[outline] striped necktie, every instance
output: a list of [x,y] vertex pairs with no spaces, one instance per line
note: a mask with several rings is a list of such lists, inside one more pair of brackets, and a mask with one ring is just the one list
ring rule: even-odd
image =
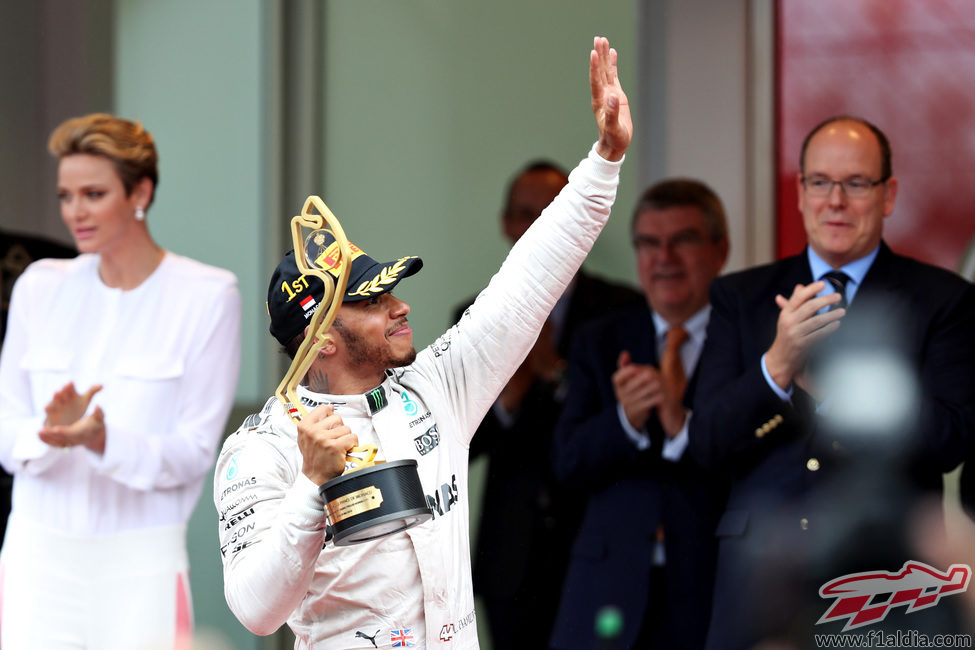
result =
[[847,274],[841,271],[833,270],[823,275],[821,279],[831,285],[836,292],[840,294],[841,299],[839,303],[835,304],[830,307],[829,311],[840,308],[847,309],[847,303],[845,291],[846,285],[851,279]]

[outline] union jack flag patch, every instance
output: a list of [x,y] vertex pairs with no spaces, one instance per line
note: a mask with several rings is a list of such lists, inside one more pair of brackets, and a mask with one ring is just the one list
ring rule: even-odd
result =
[[391,630],[390,635],[391,645],[393,648],[406,647],[415,647],[415,639],[412,632],[412,628],[399,629]]

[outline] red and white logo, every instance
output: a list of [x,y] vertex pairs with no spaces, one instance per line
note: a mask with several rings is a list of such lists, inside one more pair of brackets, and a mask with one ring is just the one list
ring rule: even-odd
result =
[[314,308],[317,303],[313,296],[309,295],[299,302],[305,313]]
[[443,624],[440,634],[440,641],[447,642],[451,640],[456,632],[455,624],[453,623]]
[[820,624],[848,618],[842,632],[882,621],[893,607],[906,606],[906,614],[937,605],[942,596],[960,594],[967,590],[971,574],[970,565],[953,564],[943,573],[921,562],[909,561],[897,572],[874,571],[844,575],[822,585],[818,593],[823,599],[837,598],[833,604],[816,623]]

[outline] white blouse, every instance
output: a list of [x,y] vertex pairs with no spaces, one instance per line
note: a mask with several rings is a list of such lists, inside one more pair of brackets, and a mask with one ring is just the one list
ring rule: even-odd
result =
[[[70,260],[45,259],[32,264],[16,283],[10,305],[8,327],[0,361],[0,464],[15,476],[12,509],[16,515],[70,534],[94,534],[186,523],[195,507],[233,402],[240,362],[240,299],[234,274],[168,252],[157,269],[137,288],[127,291],[105,287],[98,276],[98,256],[85,254]],[[105,386],[91,401],[104,409],[107,445],[101,455],[78,446],[67,450],[48,446],[36,436],[44,419],[44,408],[56,391],[72,380],[80,393],[96,383]]]

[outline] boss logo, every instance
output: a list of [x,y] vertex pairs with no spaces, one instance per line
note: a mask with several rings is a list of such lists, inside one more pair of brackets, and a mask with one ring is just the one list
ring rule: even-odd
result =
[[440,441],[437,425],[434,425],[424,433],[413,439],[417,450],[421,455],[425,455],[437,447]]

